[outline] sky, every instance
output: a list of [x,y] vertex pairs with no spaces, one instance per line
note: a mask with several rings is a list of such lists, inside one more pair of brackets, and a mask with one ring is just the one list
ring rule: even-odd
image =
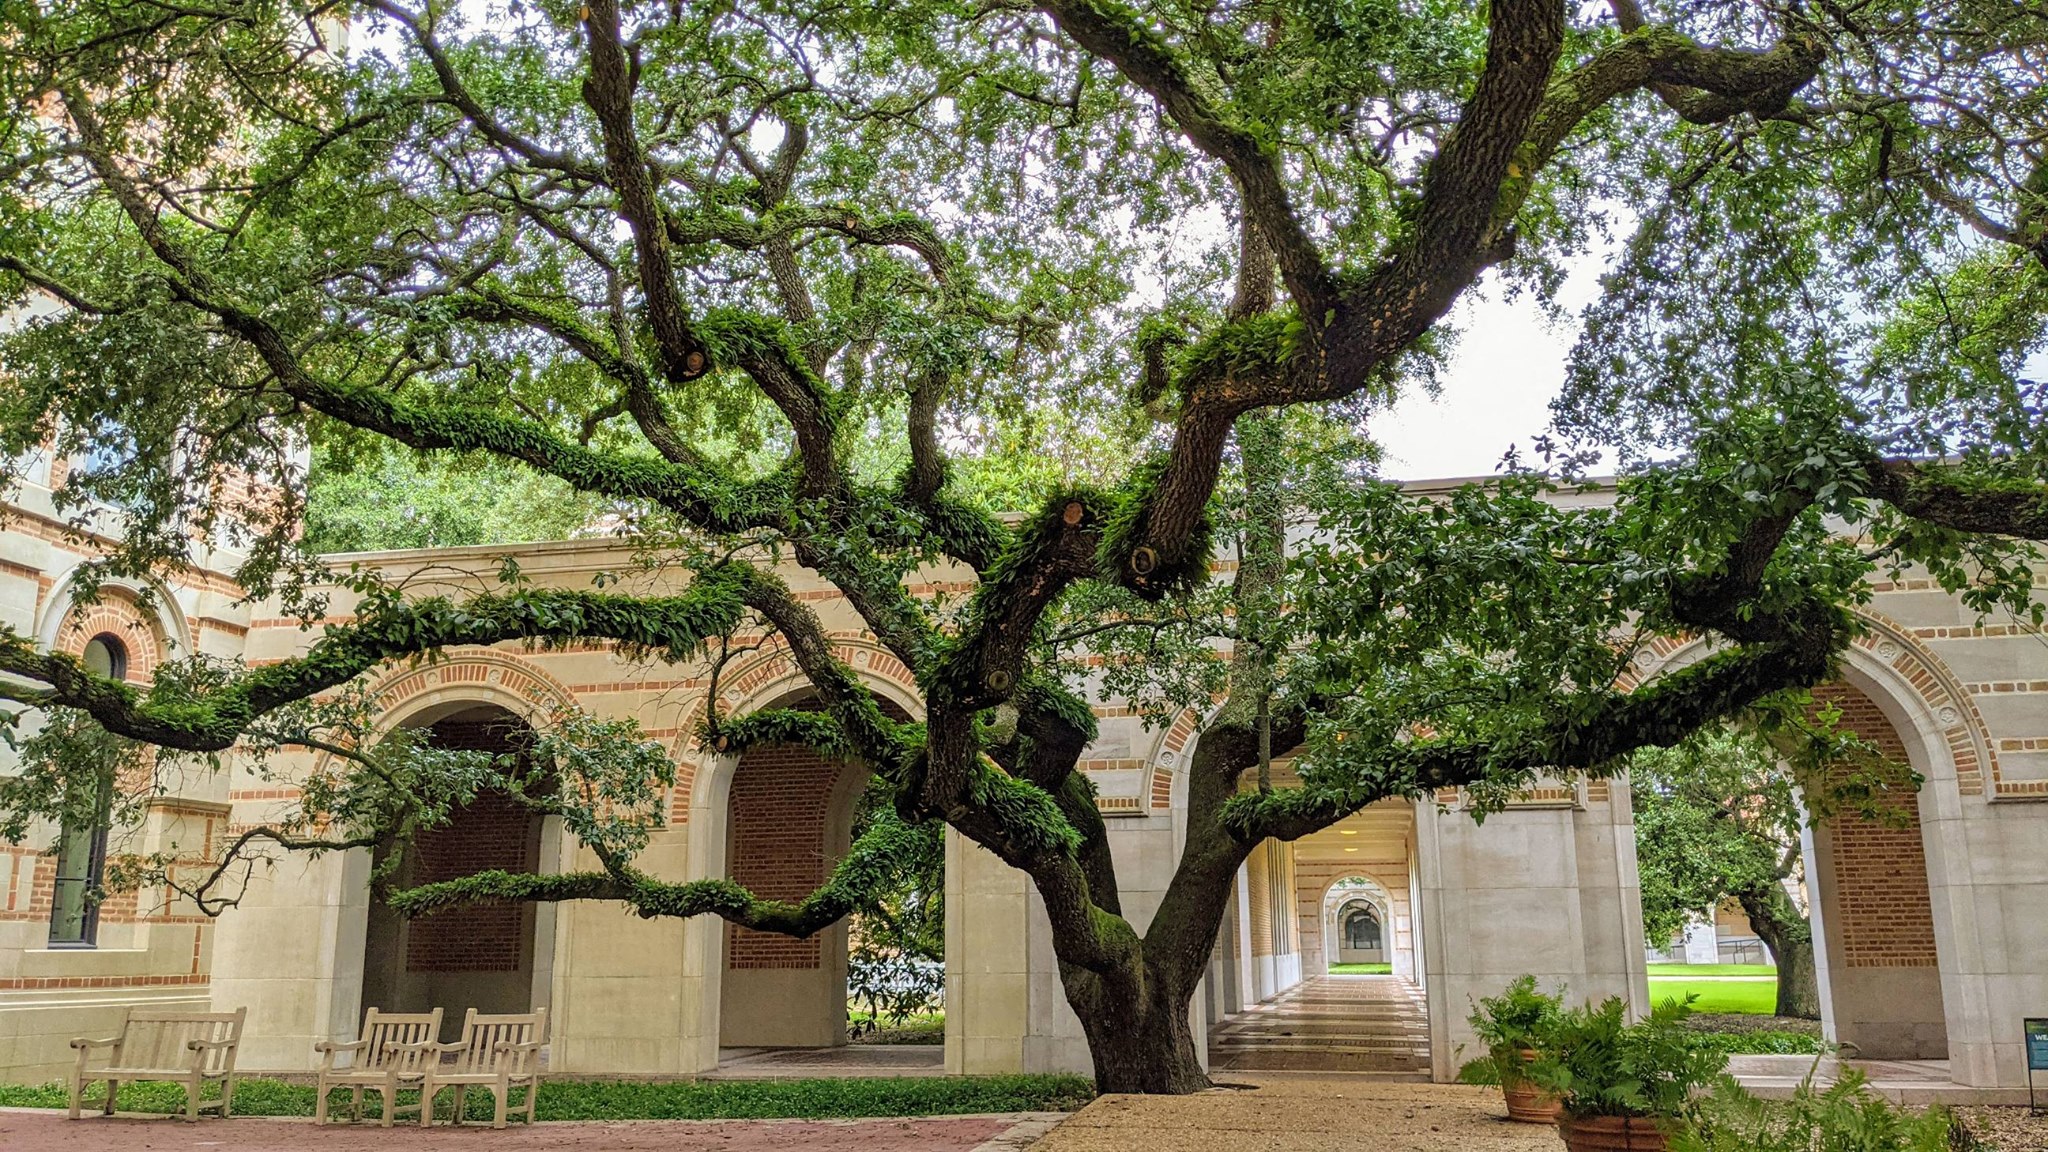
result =
[[1375,418],[1368,431],[1384,448],[1383,475],[1400,481],[1493,475],[1510,445],[1521,445],[1526,457],[1530,441],[1550,426],[1549,404],[1562,388],[1566,357],[1576,337],[1576,315],[1596,297],[1607,253],[1595,251],[1577,259],[1557,298],[1566,313],[1555,321],[1527,297],[1508,300],[1492,276],[1461,297],[1450,322],[1461,332],[1439,396],[1433,398],[1421,389],[1408,391],[1390,411]]

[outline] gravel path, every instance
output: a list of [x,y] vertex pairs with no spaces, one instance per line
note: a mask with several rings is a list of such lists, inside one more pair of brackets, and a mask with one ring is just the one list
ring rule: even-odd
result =
[[536,1152],[559,1149],[581,1152],[882,1152],[1007,1152],[1025,1147],[1051,1127],[1057,1116],[1025,1115],[835,1121],[659,1121],[542,1123],[494,1132],[486,1125],[422,1130],[415,1126],[335,1125],[317,1129],[309,1121],[259,1118],[203,1119],[199,1122],[122,1116],[74,1120],[50,1111],[0,1109],[0,1148],[12,1152],[446,1152]]
[[1224,1073],[1228,1081],[1253,1085],[1243,1089],[1220,1089],[1185,1097],[1105,1096],[1092,1103],[1032,1147],[1033,1152],[1337,1152],[1558,1152],[1564,1147],[1553,1127],[1508,1122],[1498,1089],[1377,1081],[1357,1076],[1260,1076],[1249,1073]]
[[2033,1116],[2024,1107],[1965,1107],[1955,1110],[1973,1136],[1989,1149],[1999,1152],[2043,1152],[2048,1149],[2048,1114]]

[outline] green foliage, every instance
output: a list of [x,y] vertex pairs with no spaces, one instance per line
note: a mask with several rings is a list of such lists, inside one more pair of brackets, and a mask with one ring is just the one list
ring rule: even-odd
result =
[[1821,1087],[1811,1071],[1787,1101],[1766,1101],[1754,1097],[1729,1080],[1718,1085],[1671,1141],[1672,1152],[1944,1152],[1967,1145],[1955,1140],[1959,1129],[1949,1110],[1939,1105],[1916,1112],[1897,1106],[1870,1088],[1862,1071],[1845,1067],[1833,1082]]
[[[733,1119],[809,1119],[944,1115],[1028,1111],[1075,1111],[1093,1097],[1093,1089],[1083,1077],[1052,1075],[1004,1075],[1000,1076],[699,1082],[549,1081],[542,1085],[536,1111],[541,1121]],[[234,1110],[245,1116],[312,1116],[317,1097],[312,1086],[246,1077],[238,1083]],[[183,1086],[159,1082],[123,1084],[118,1099],[122,1111],[169,1114],[183,1110]],[[0,1106],[55,1109],[65,1107],[66,1086],[55,1084],[42,1086],[0,1085]],[[465,1117],[488,1121],[493,1105],[487,1092],[470,1092]],[[452,1093],[437,1099],[437,1115],[447,1115]],[[336,1089],[341,1106],[346,1109],[346,1090]],[[417,1094],[401,1091],[401,1101],[410,1102]]]
[[1812,1033],[1772,1029],[1759,1029],[1746,1031],[1728,1032],[1693,1031],[1686,1039],[1695,1046],[1729,1055],[1815,1055],[1828,1051],[1828,1046],[1822,1037]]
[[1611,1115],[1674,1118],[1684,1113],[1693,1094],[1720,1079],[1727,1054],[1693,1041],[1693,1034],[1683,1026],[1691,1007],[1677,1000],[1665,1000],[1641,1021],[1630,1025],[1626,1003],[1617,996],[1599,1003],[1562,1011],[1541,1034],[1537,1058],[1526,1068],[1529,1080],[1560,1098],[1567,1113],[1578,1116]]
[[[894,857],[894,877],[868,892],[849,922],[847,990],[850,1004],[864,1005],[864,1010],[849,1010],[849,1029],[855,1039],[872,1038],[886,1028],[896,1028],[943,1005],[945,946],[945,871],[944,826],[936,820],[910,826]],[[874,777],[864,791],[853,820],[857,837],[876,822],[895,818],[895,790],[885,778]]]
[[1462,1083],[1503,1084],[1525,1078],[1526,1052],[1536,1050],[1548,1027],[1556,1020],[1562,1007],[1563,993],[1547,994],[1538,991],[1535,977],[1525,974],[1514,981],[1498,996],[1480,998],[1468,1020],[1478,1040],[1486,1047],[1486,1057],[1466,1063],[1457,1074]]
[[305,546],[320,553],[430,548],[566,539],[595,527],[604,512],[604,504],[581,494],[562,481],[489,457],[449,460],[411,457],[399,449],[378,447],[366,459],[352,460],[326,449],[316,451],[307,483]]

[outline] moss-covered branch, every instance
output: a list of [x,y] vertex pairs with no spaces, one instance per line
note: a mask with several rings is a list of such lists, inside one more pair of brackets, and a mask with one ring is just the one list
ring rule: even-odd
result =
[[897,861],[916,856],[912,827],[882,811],[834,868],[826,883],[797,902],[763,899],[729,879],[668,883],[625,866],[609,871],[546,875],[495,870],[392,892],[388,903],[403,916],[418,917],[457,905],[504,902],[521,903],[614,899],[642,917],[681,918],[712,914],[744,928],[802,938],[812,935],[869,904],[896,878]]
[[518,640],[553,646],[591,638],[615,641],[628,652],[651,652],[673,660],[695,653],[707,641],[732,630],[740,621],[749,570],[736,568],[709,572],[678,596],[647,598],[594,592],[533,589],[456,600],[438,597],[409,602],[395,597],[367,603],[355,622],[330,626],[303,656],[237,673],[223,684],[195,697],[168,683],[147,690],[89,673],[69,655],[41,652],[29,639],[0,633],[0,670],[32,680],[38,687],[15,690],[11,697],[31,704],[75,707],[89,714],[110,732],[160,746],[192,751],[224,750],[263,714],[337,686],[387,661],[460,645],[483,645]]

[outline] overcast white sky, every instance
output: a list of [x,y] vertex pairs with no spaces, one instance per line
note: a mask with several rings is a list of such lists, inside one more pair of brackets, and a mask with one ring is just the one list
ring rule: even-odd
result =
[[1565,357],[1576,335],[1575,315],[1596,295],[1602,260],[1588,255],[1559,294],[1570,315],[1555,324],[1528,298],[1510,301],[1490,283],[1465,295],[1453,316],[1461,335],[1440,397],[1433,399],[1419,390],[1404,397],[1390,412],[1373,420],[1370,432],[1385,448],[1384,476],[1408,481],[1494,474],[1509,445],[1520,444],[1526,453],[1529,441],[1550,426],[1549,404],[1562,386]]

